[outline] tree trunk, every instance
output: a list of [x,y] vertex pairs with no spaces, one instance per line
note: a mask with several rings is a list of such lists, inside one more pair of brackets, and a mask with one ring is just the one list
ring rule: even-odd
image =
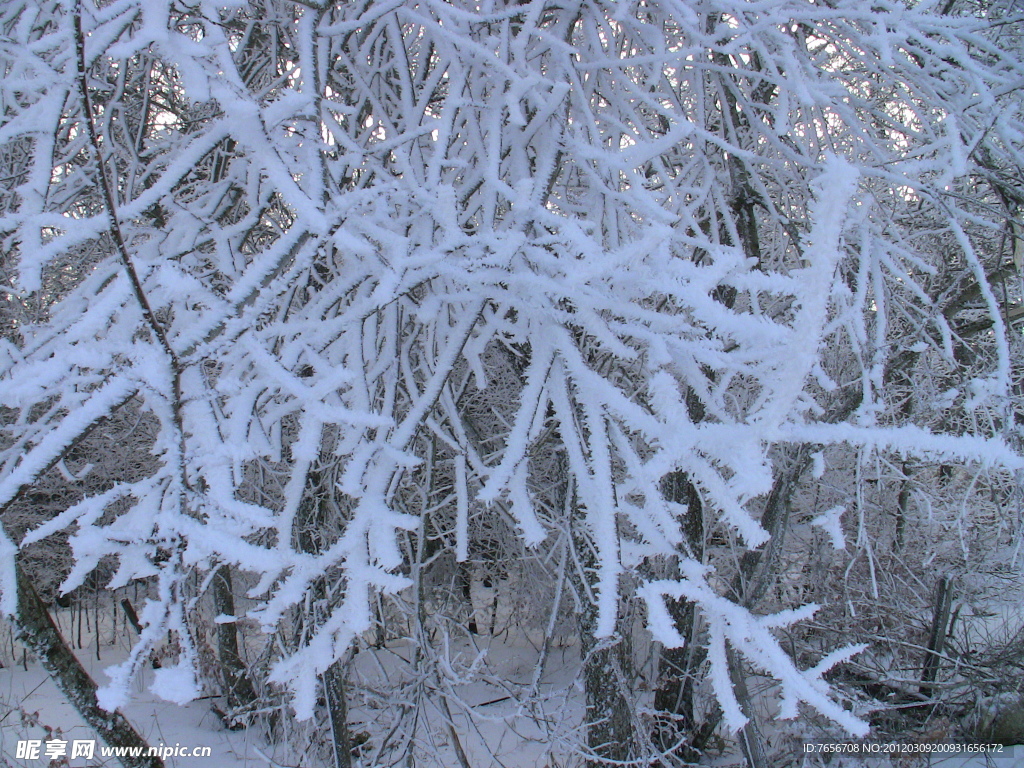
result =
[[467,627],[468,632],[475,635],[479,633],[478,625],[476,619],[476,613],[472,599],[472,573],[468,563],[460,561],[457,565],[457,574],[462,596],[467,607],[468,614]]
[[[630,645],[627,632],[621,627],[617,627],[616,637],[594,638],[598,617],[598,607],[595,600],[588,599],[593,585],[577,583],[577,589],[582,604],[578,621],[581,639],[581,651],[586,704],[585,721],[589,758],[586,763],[587,768],[605,768],[610,761],[623,762],[635,757],[633,746],[635,742],[627,684],[630,679]],[[574,535],[576,550],[584,572],[575,571],[577,581],[595,572],[598,565],[590,543],[578,531]],[[582,517],[573,493],[571,518],[576,525],[582,525]]]
[[[328,506],[326,502],[328,498],[338,500],[332,495],[337,492],[333,473],[322,468],[308,470],[304,497],[299,506],[298,519],[295,534],[299,548],[304,552],[317,553],[321,550],[322,538],[328,534],[330,509],[340,509],[342,505],[338,503]],[[347,705],[344,679],[346,663],[343,659],[336,659],[320,677],[331,726],[332,746],[335,768],[351,768],[352,743],[347,722]],[[311,585],[313,604],[325,603],[328,598],[326,576],[321,576]],[[315,610],[312,615],[302,615],[299,621],[319,625],[321,618]],[[328,451],[321,449],[321,467],[329,467]]]
[[119,711],[107,712],[99,706],[96,694],[97,686],[70,649],[54,623],[46,606],[36,592],[20,563],[16,563],[18,610],[14,620],[17,638],[31,650],[69,701],[108,746],[139,752],[139,756],[122,756],[117,759],[127,768],[163,768],[162,758],[149,755],[150,746]]
[[735,695],[742,711],[748,720],[739,733],[739,742],[749,768],[768,768],[769,763],[764,746],[764,741],[761,735],[756,714],[753,709],[749,692],[746,682],[746,674],[738,654],[730,647],[727,652],[729,672]]
[[[237,630],[235,622],[218,623],[217,630],[218,655],[221,669],[226,708],[225,714],[228,726],[241,726],[247,724],[247,717],[244,710],[251,709],[257,698],[255,690],[246,666],[240,655]],[[235,616],[235,609],[232,580],[230,566],[222,565],[213,578],[212,586],[214,609],[220,615]]]
[[345,664],[339,659],[332,664],[323,675],[323,681],[326,701],[330,719],[335,768],[351,768],[351,747],[352,743],[347,721],[347,705],[345,687]]
[[606,768],[608,761],[627,762],[632,756],[634,739],[630,704],[625,691],[626,675],[629,659],[628,642],[621,637],[595,639],[592,634],[596,626],[597,606],[587,605],[580,618],[581,645],[586,704],[586,721],[587,743],[593,759],[587,759],[587,768]]
[[[706,656],[706,651],[697,641],[698,624],[694,603],[679,599],[665,601],[678,633],[685,639],[685,644],[678,648],[664,648],[660,654],[654,704],[657,715],[655,741],[662,750],[671,750],[680,740],[682,734],[691,734],[687,744],[683,744],[679,757],[688,762],[696,761],[703,746],[698,740],[698,725],[696,718],[694,696],[698,671]],[[675,470],[662,480],[662,492],[667,501],[688,506],[683,526],[688,551],[679,554],[699,559],[703,558],[704,535],[703,510],[699,494],[683,472]]]
[[936,680],[948,629],[950,625],[950,616],[954,590],[949,576],[944,575],[939,578],[936,590],[936,600],[928,645],[928,651],[924,662],[922,674],[922,682],[919,690],[922,695],[930,698],[933,693],[933,685]]
[[[759,549],[746,551],[740,559],[740,568],[732,583],[733,596],[737,604],[749,609],[757,605],[776,580],[779,557],[784,545],[791,512],[790,501],[797,483],[811,461],[810,448],[803,443],[790,452],[767,497],[760,524],[769,534],[769,541]],[[758,724],[758,715],[752,708],[740,656],[730,647],[728,654],[729,672],[736,698],[749,721],[739,734],[739,743],[749,768],[767,768],[768,760]]]

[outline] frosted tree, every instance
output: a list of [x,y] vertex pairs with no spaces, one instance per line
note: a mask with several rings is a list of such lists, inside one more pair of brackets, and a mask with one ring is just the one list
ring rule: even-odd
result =
[[[816,446],[844,446],[1019,469],[1000,416],[970,431],[902,416],[885,390],[924,351],[958,368],[954,306],[933,279],[952,250],[988,334],[953,411],[1000,410],[1012,380],[1007,321],[991,287],[995,265],[978,242],[1014,230],[1020,118],[1010,97],[1024,70],[991,33],[999,6],[833,0],[524,3],[80,2],[6,3],[2,13],[2,249],[10,301],[39,302],[38,316],[6,325],[0,364],[5,403],[0,503],[5,509],[84,435],[121,408],[137,409],[155,424],[153,471],[87,497],[4,547],[1,607],[16,614],[15,550],[67,530],[76,562],[63,587],[71,589],[108,556],[118,560],[112,586],[147,578],[156,584],[137,646],[100,695],[103,707],[118,707],[153,644],[172,632],[180,648],[178,665],[158,671],[153,690],[175,702],[197,695],[197,650],[189,607],[224,568],[247,574],[260,605],[249,614],[269,632],[316,603],[268,679],[290,689],[298,717],[310,717],[323,684],[343,719],[344,684],[336,664],[373,629],[376,598],[407,591],[414,568],[403,542],[433,519],[434,540],[462,561],[489,517],[510,522],[526,548],[569,546],[585,641],[587,753],[595,760],[641,758],[655,748],[669,761],[676,746],[652,743],[626,692],[621,606],[641,597],[652,636],[667,647],[698,645],[726,727],[745,732],[750,762],[758,762],[757,736],[741,691],[744,663],[778,682],[785,717],[806,706],[858,736],[867,725],[843,707],[821,675],[859,649],[838,649],[801,670],[774,633],[813,614],[813,605],[767,614],[759,610],[754,576],[769,578],[789,496]],[[704,548],[711,532],[748,554],[737,572]],[[472,405],[496,385],[507,407],[483,413]],[[1001,198],[1002,206],[970,206],[977,189]],[[448,491],[409,491],[433,477]],[[928,212],[931,230],[923,234],[912,210]]]

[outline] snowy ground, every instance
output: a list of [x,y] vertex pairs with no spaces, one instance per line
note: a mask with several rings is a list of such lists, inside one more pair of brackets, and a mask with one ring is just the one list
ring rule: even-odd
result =
[[[273,765],[310,767],[283,748],[269,746],[257,730],[227,731],[204,699],[180,707],[157,698],[147,689],[152,671],[148,671],[136,684],[135,697],[124,713],[152,746],[210,747],[209,757],[168,757],[165,762],[171,768],[266,768]],[[458,687],[451,699],[465,708],[453,707],[449,717],[472,765],[514,768],[566,764],[566,754],[550,753],[544,731],[537,724],[538,712],[522,713],[499,686],[477,680]],[[18,740],[87,739],[96,738],[37,664],[22,666],[20,652],[4,628],[0,648],[0,766],[47,766],[47,758],[17,759]],[[550,671],[537,683],[547,694],[541,697],[547,710],[538,714],[547,725],[547,730],[571,742],[573,726],[580,721],[580,692],[574,684],[577,649],[563,646],[554,651]],[[936,756],[926,760],[845,757],[830,764],[848,768],[970,768],[1024,766],[1024,746],[993,756]],[[455,649],[451,657],[468,664],[484,650],[490,671],[504,676],[512,685],[531,683],[534,649],[505,646],[496,638],[482,638],[478,648]],[[397,674],[408,659],[408,648],[394,647],[375,653],[364,652],[357,657],[353,673],[364,683]],[[127,638],[108,633],[98,661],[94,636],[75,652],[96,680],[106,680],[102,670],[123,659],[128,647]],[[375,729],[395,714],[357,705],[348,713],[353,732]],[[438,764],[457,765],[446,728],[430,728],[436,737],[431,746]],[[98,753],[92,760],[76,758],[62,764],[70,766],[119,765],[114,758],[102,758]],[[423,699],[418,715],[437,721],[443,717],[428,697]],[[718,768],[739,765],[739,756],[728,752],[709,762]],[[67,611],[58,611],[58,621],[68,633],[70,619]],[[824,764],[809,754],[803,764],[808,768]],[[373,765],[371,755],[364,758],[364,766]]]
[[[157,700],[147,691],[140,691],[138,697],[124,712],[151,745],[209,746],[212,756],[202,758],[180,757],[167,760],[169,765],[186,766],[216,766],[224,768],[239,766],[266,766],[267,762],[259,760],[246,731],[228,732],[222,728],[205,702],[198,701],[183,707]],[[16,759],[17,741],[21,739],[49,739],[60,738],[70,742],[77,739],[95,739],[94,735],[60,693],[38,665],[30,665],[26,672],[20,668],[0,670],[0,700],[5,721],[0,728],[0,759],[12,766],[45,765],[44,757],[34,761]],[[97,756],[93,761],[77,758],[69,762],[73,766],[97,765],[105,762]],[[36,723],[29,722],[22,712],[27,713]]]
[[[43,668],[30,660],[24,667],[21,646],[12,640],[9,627],[3,626],[0,632],[0,719],[0,765],[24,767],[49,765],[45,756],[31,761],[17,758],[17,741],[32,739],[44,741],[58,738],[67,741],[95,739],[95,735],[52,682]],[[166,762],[168,766],[216,768],[266,768],[267,762],[259,759],[256,748],[267,749],[253,732],[225,730],[206,701],[200,700],[183,707],[159,699],[147,689],[153,672],[147,669],[143,677],[136,682],[133,699],[123,712],[151,746],[210,747],[210,757],[170,757]],[[71,638],[74,651],[91,676],[102,684],[108,680],[103,670],[125,659],[133,637],[130,628],[102,619],[114,615],[108,611],[101,613],[100,643],[96,643],[95,620],[82,626],[82,613],[59,609],[51,612],[65,637]],[[74,758],[63,764],[73,766],[119,765],[117,759],[99,756],[100,743],[97,739],[94,759]],[[75,647],[80,639],[83,647]]]
[[[182,757],[167,759],[168,766],[218,768],[266,768],[267,762],[260,759],[254,748],[266,746],[245,731],[231,732],[223,729],[206,701],[197,701],[183,707],[160,700],[139,684],[134,701],[124,710],[127,717],[152,746],[202,746],[211,748],[211,756],[200,758]],[[0,760],[11,766],[47,766],[47,759],[21,760],[16,759],[17,740],[25,739],[45,740],[59,738],[70,742],[77,739],[95,739],[94,733],[81,719],[38,664],[29,663],[27,671],[19,665],[0,670],[0,717],[6,718],[0,726]],[[118,661],[112,653],[97,662],[94,655],[80,654],[80,658],[95,679],[104,680],[102,669]],[[77,758],[68,762],[72,766],[119,764],[112,758],[100,758],[98,752],[93,760]]]

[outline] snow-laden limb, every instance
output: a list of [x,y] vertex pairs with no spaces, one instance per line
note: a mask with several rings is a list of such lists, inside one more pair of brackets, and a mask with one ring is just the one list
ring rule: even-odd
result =
[[778,429],[777,436],[788,441],[827,444],[840,444],[868,447],[892,452],[898,455],[925,458],[929,460],[948,460],[965,463],[974,462],[986,467],[1012,471],[1024,467],[1024,458],[1001,438],[975,435],[958,435],[942,434],[914,425],[891,427],[867,427],[851,424],[809,424],[793,423]]
[[820,359],[838,267],[844,255],[843,234],[848,213],[853,205],[858,183],[859,171],[849,160],[833,155],[823,160],[821,173],[809,184],[814,197],[808,212],[810,227],[802,245],[803,267],[788,274],[795,282],[795,299],[800,304],[792,323],[792,332],[783,364],[773,379],[768,379],[764,407],[755,418],[769,429],[787,421],[798,407],[807,385],[807,379]]
[[728,727],[734,732],[742,728],[747,720],[736,700],[728,662],[728,648],[732,648],[752,664],[758,672],[770,676],[779,683],[783,718],[790,719],[798,715],[797,702],[803,702],[842,727],[853,736],[867,736],[869,725],[853,715],[829,695],[829,685],[821,677],[835,666],[863,650],[865,646],[856,646],[834,651],[812,669],[800,671],[771,631],[811,617],[818,608],[813,605],[782,613],[757,616],[748,609],[716,593],[707,582],[708,568],[694,561],[680,562],[680,579],[649,582],[638,589],[648,608],[649,626],[655,638],[668,647],[679,647],[684,640],[676,630],[664,602],[666,598],[687,600],[695,603],[708,623],[708,653],[711,681]]
[[196,684],[195,655],[182,606],[181,594],[182,572],[172,566],[161,569],[156,580],[156,598],[146,602],[139,614],[142,630],[126,661],[104,669],[110,681],[97,690],[98,705],[110,712],[123,707],[131,698],[131,686],[139,672],[147,663],[154,648],[172,633],[178,641],[181,653],[180,662],[185,667],[172,672],[169,678],[153,680],[152,689],[156,693],[167,693],[176,703],[185,703],[201,693]]

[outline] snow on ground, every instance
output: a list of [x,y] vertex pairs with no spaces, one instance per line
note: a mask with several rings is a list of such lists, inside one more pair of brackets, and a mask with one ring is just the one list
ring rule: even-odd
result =
[[[416,716],[430,722],[428,753],[418,766],[458,766],[451,730],[442,724],[449,719],[471,765],[522,768],[573,764],[568,753],[582,715],[582,694],[577,683],[578,649],[566,640],[552,649],[547,674],[533,680],[537,644],[526,642],[519,648],[504,635],[479,637],[475,647],[465,644],[451,647],[445,658],[457,668],[478,670],[474,679],[449,689],[449,715],[440,711],[437,695],[410,699],[409,717]],[[123,711],[151,746],[210,747],[209,757],[171,756],[164,761],[169,768],[266,768],[271,765],[314,767],[296,757],[287,746],[269,746],[258,729],[227,731],[205,699],[180,706],[161,700],[148,690],[153,674],[149,668],[135,685],[133,700]],[[37,663],[22,664],[20,650],[5,627],[0,638],[0,766],[23,768],[50,764],[44,756],[31,761],[17,758],[17,741],[26,739],[71,741],[96,738]],[[937,755],[921,761],[876,757],[835,756],[829,765],[846,768],[1001,768],[1024,766],[1024,747],[1008,748],[1000,755]],[[407,644],[393,644],[375,651],[365,650],[355,657],[351,678],[367,689],[383,690],[407,680],[412,651]],[[98,661],[95,635],[87,635],[78,656],[95,680],[104,681],[103,669],[125,659],[129,637],[105,628]],[[352,733],[377,732],[397,715],[367,699],[350,707],[349,718]],[[535,683],[538,694],[533,711],[523,711],[509,694]],[[74,758],[65,763],[73,768],[119,764],[114,757],[100,758],[98,741],[95,759]],[[717,768],[741,765],[741,757],[733,750],[708,760]],[[56,617],[67,635],[71,635],[69,610],[56,610]],[[806,754],[803,765],[810,768],[824,765],[821,756]],[[764,732],[773,744],[781,733],[767,725]],[[356,762],[365,768],[375,764],[371,753]]]
[[[158,699],[142,686],[151,680],[142,680],[143,685],[137,685],[132,703],[123,712],[151,746],[211,747],[210,757],[171,757],[165,761],[168,766],[216,768],[265,768],[267,763],[259,759],[254,747],[267,748],[248,731],[228,731],[222,726],[206,701],[196,701],[182,707]],[[12,766],[43,766],[49,764],[47,759],[27,760],[16,758],[17,741],[24,739],[48,740],[58,738],[71,742],[78,739],[96,739],[95,734],[84,722],[38,664],[30,663],[26,671],[21,665],[0,669],[0,716],[5,720],[0,726],[0,762]],[[111,653],[97,663],[95,656],[80,658],[94,679],[103,680],[102,669],[120,660]],[[117,765],[115,758],[100,758],[98,740],[94,760],[70,759],[69,766]]]
[[[0,722],[0,765],[22,768],[50,764],[46,757],[31,760],[17,759],[17,741],[29,739],[45,741],[57,738],[68,741],[96,739],[95,735],[53,683],[44,669],[29,658],[24,666],[21,646],[12,640],[9,626],[0,630]],[[153,670],[148,668],[135,684],[133,700],[122,711],[151,746],[210,747],[210,757],[172,757],[165,761],[168,766],[180,768],[265,768],[267,762],[260,759],[254,748],[267,749],[255,731],[229,731],[222,726],[207,700],[198,700],[182,707],[160,699],[149,691]],[[69,609],[59,609],[51,612],[65,637],[81,638],[83,648],[72,647],[91,677],[102,685],[108,680],[103,670],[126,659],[131,637],[130,630],[103,622],[98,645],[95,632],[75,627],[76,614]],[[99,756],[101,743],[97,738],[95,757],[91,760],[82,758],[68,759],[69,766],[120,765],[115,758]]]

